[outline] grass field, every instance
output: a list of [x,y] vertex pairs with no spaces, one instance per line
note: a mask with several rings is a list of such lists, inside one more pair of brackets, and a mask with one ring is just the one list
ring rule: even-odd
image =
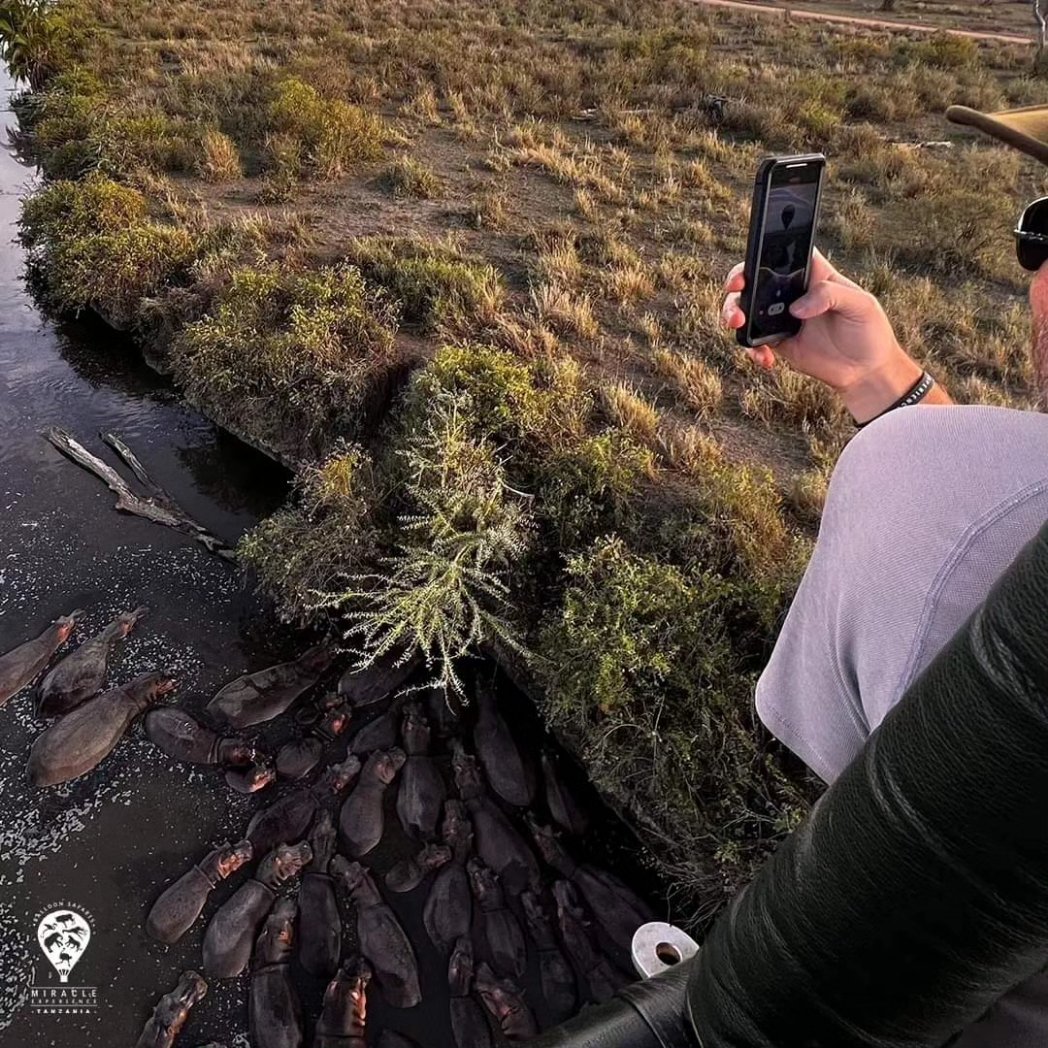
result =
[[722,276],[743,250],[752,176],[762,153],[822,149],[831,159],[820,244],[836,263],[882,297],[905,345],[962,401],[1030,405],[1023,284],[1008,238],[1021,203],[1042,190],[1039,170],[946,126],[940,114],[950,102],[983,107],[1031,103],[1046,94],[1027,49],[938,35],[909,38],[704,9],[682,1],[326,1],[78,0],[60,5],[9,59],[38,88],[21,99],[22,148],[41,163],[49,183],[27,206],[22,231],[45,293],[59,310],[95,309],[152,345],[190,397],[217,419],[300,469],[296,499],[245,539],[241,552],[293,619],[336,608],[366,655],[405,645],[426,647],[438,679],[456,689],[465,655],[491,651],[526,675],[550,720],[611,798],[630,813],[667,877],[684,888],[687,919],[708,915],[804,811],[814,788],[752,721],[751,690],[809,550],[831,468],[853,429],[827,393],[792,372],[757,373],[716,325]]

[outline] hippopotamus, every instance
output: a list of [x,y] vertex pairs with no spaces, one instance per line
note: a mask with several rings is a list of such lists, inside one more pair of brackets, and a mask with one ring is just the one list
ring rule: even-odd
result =
[[229,768],[224,775],[225,781],[234,790],[242,794],[248,795],[258,792],[272,784],[276,779],[277,775],[275,767],[269,763],[268,757],[257,761],[247,768]]
[[486,948],[486,955],[501,973],[520,977],[524,974],[527,963],[527,954],[525,940],[518,920],[507,908],[502,889],[494,872],[478,858],[472,858],[466,865],[472,891],[480,912],[479,931]]
[[598,928],[608,939],[620,963],[629,964],[633,935],[641,925],[653,919],[652,911],[620,880],[612,874],[589,865],[575,862],[565,850],[552,829],[542,825],[529,813],[528,822],[535,842],[545,861],[576,886],[599,923]]
[[148,608],[141,606],[132,611],[122,613],[99,633],[83,643],[48,672],[41,683],[36,702],[36,712],[38,717],[52,717],[66,713],[98,693],[104,682],[109,655],[117,641],[126,638],[138,620],[148,612]]
[[349,751],[362,757],[376,750],[387,749],[397,745],[400,703],[394,703],[379,716],[365,724],[350,740]]
[[452,743],[455,779],[461,795],[471,815],[478,853],[485,863],[499,874],[506,889],[514,894],[539,881],[539,868],[535,856],[502,811],[485,791],[476,760],[466,752],[457,740]]
[[445,806],[442,834],[445,845],[451,849],[452,861],[437,872],[425,904],[423,915],[424,925],[433,944],[446,956],[459,937],[469,935],[472,922],[472,895],[466,870],[466,865],[472,846],[473,834],[465,806],[458,800],[448,800]]
[[35,740],[30,753],[28,768],[29,779],[35,786],[47,786],[65,782],[85,774],[101,763],[118,744],[134,720],[150,705],[175,688],[175,681],[163,673],[151,672],[140,675],[121,687],[109,690],[77,707],[49,727]]
[[239,736],[222,737],[178,707],[170,706],[150,710],[144,719],[143,726],[147,737],[168,756],[188,763],[237,767],[252,764],[256,755],[254,746]]
[[362,708],[379,702],[398,691],[421,665],[422,659],[417,654],[408,657],[391,655],[382,658],[366,666],[352,667],[343,674],[338,683],[338,692],[355,708]]
[[375,752],[367,759],[356,785],[341,807],[340,829],[349,854],[356,859],[371,851],[381,841],[384,830],[384,817],[383,802],[385,791],[394,780],[406,761],[404,750],[395,747],[388,750]]
[[367,1048],[365,1037],[367,1016],[367,988],[373,973],[367,962],[359,958],[352,958],[346,961],[326,988],[321,1014],[317,1022],[313,1044],[313,1048]]
[[253,851],[250,841],[244,840],[235,845],[226,842],[213,850],[165,889],[152,906],[145,923],[146,932],[156,940],[168,944],[176,943],[199,917],[210,894],[220,881],[224,880],[252,859]]
[[298,788],[255,814],[249,822],[245,835],[254,845],[257,854],[263,854],[282,841],[294,842],[304,838],[317,811],[323,802],[342,793],[360,772],[360,760],[351,754],[343,762],[329,766],[314,786]]
[[281,898],[274,906],[257,938],[252,962],[248,1003],[248,1024],[252,1048],[302,1048],[304,1041],[302,1006],[290,976],[290,965],[293,945],[296,904],[294,898]]
[[577,798],[564,780],[557,760],[549,750],[542,750],[541,759],[547,806],[554,821],[566,831],[577,836],[583,835],[589,828],[589,817]]
[[553,889],[561,937],[568,952],[585,977],[594,1000],[601,1003],[611,998],[614,994],[627,980],[597,949],[591,937],[587,918],[570,881],[560,880],[554,884]]
[[562,953],[552,926],[539,895],[531,890],[522,894],[521,899],[530,936],[537,949],[538,963],[543,995],[552,1023],[561,1023],[575,1013],[577,998],[574,971]]
[[331,863],[331,872],[343,881],[355,904],[357,935],[361,953],[369,959],[374,968],[376,980],[387,1002],[394,1007],[411,1008],[421,1001],[417,961],[411,943],[393,912],[382,899],[372,878],[359,862],[348,862],[342,855],[336,855]]
[[477,969],[476,988],[489,1012],[497,1022],[504,1036],[510,1040],[526,1040],[537,1036],[538,1030],[534,1015],[524,1000],[523,991],[513,980],[498,978],[486,964],[482,963]]
[[423,703],[433,732],[438,738],[447,739],[456,734],[460,727],[460,720],[462,713],[462,701],[452,690],[438,687],[433,687],[426,690],[423,696]]
[[304,778],[312,772],[320,761],[326,744],[343,733],[350,724],[351,716],[348,706],[343,704],[326,711],[320,722],[309,736],[285,744],[278,752],[276,758],[276,770],[282,777],[295,780]]
[[135,1048],[172,1048],[187,1020],[192,1007],[207,994],[208,986],[204,979],[195,971],[189,970],[182,973],[174,990],[167,993],[159,1000],[135,1044]]
[[241,676],[222,688],[208,704],[208,710],[222,717],[235,728],[243,728],[270,720],[285,712],[298,698],[315,685],[336,658],[336,651],[327,644],[320,644],[309,649],[297,659]]
[[341,950],[341,922],[329,866],[334,854],[336,842],[336,829],[331,812],[322,809],[315,819],[309,839],[314,860],[303,874],[299,891],[299,961],[306,972],[319,977],[330,978],[337,969]]
[[57,619],[35,639],[28,641],[0,656],[0,707],[6,704],[10,699],[33,681],[43,670],[56,650],[67,641],[74,629],[78,618],[83,615],[83,610],[79,609],[67,615]]
[[399,861],[386,874],[385,883],[388,890],[398,893],[410,892],[417,888],[429,873],[438,869],[452,860],[452,850],[445,845],[431,843],[424,846],[414,855]]
[[454,943],[449,963],[448,978],[450,1000],[449,1005],[451,1024],[456,1045],[472,1048],[492,1048],[492,1035],[483,1011],[473,995],[474,963],[472,945],[468,936],[461,936]]
[[269,853],[260,863],[252,879],[245,882],[218,910],[209,923],[203,942],[203,962],[205,973],[216,978],[233,978],[245,969],[250,958],[252,945],[259,928],[273,906],[278,888],[299,874],[313,857],[307,841],[293,846],[282,844]]
[[399,818],[406,834],[417,839],[428,840],[434,837],[446,795],[445,783],[433,760],[429,755],[430,730],[419,705],[412,702],[405,707],[402,731],[404,749],[407,755],[401,776],[396,805]]
[[477,754],[490,786],[503,800],[518,807],[527,807],[534,798],[536,782],[533,767],[518,746],[508,726],[498,710],[493,690],[484,680],[478,680],[476,687],[478,715],[474,731],[474,742]]

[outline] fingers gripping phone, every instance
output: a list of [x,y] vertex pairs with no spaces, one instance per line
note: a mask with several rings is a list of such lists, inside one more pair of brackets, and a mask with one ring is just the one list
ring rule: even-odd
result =
[[737,333],[738,343],[751,348],[778,341],[799,332],[801,322],[790,314],[789,307],[808,290],[815,231],[821,197],[826,160],[822,154],[765,158],[759,169],[755,183],[745,264],[745,284],[740,303],[747,322]]

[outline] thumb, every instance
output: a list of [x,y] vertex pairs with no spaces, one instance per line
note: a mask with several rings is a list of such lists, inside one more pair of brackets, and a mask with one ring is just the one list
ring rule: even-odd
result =
[[789,312],[795,317],[802,320],[811,319],[833,311],[850,319],[861,320],[868,310],[868,295],[856,286],[852,286],[831,280],[822,280],[812,285],[807,293],[793,303]]

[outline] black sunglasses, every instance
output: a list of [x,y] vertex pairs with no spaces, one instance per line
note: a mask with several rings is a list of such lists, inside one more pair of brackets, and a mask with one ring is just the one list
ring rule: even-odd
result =
[[1027,206],[1020,217],[1015,232],[1016,252],[1018,261],[1023,268],[1029,271],[1037,271],[1048,259],[1048,197],[1042,197]]

